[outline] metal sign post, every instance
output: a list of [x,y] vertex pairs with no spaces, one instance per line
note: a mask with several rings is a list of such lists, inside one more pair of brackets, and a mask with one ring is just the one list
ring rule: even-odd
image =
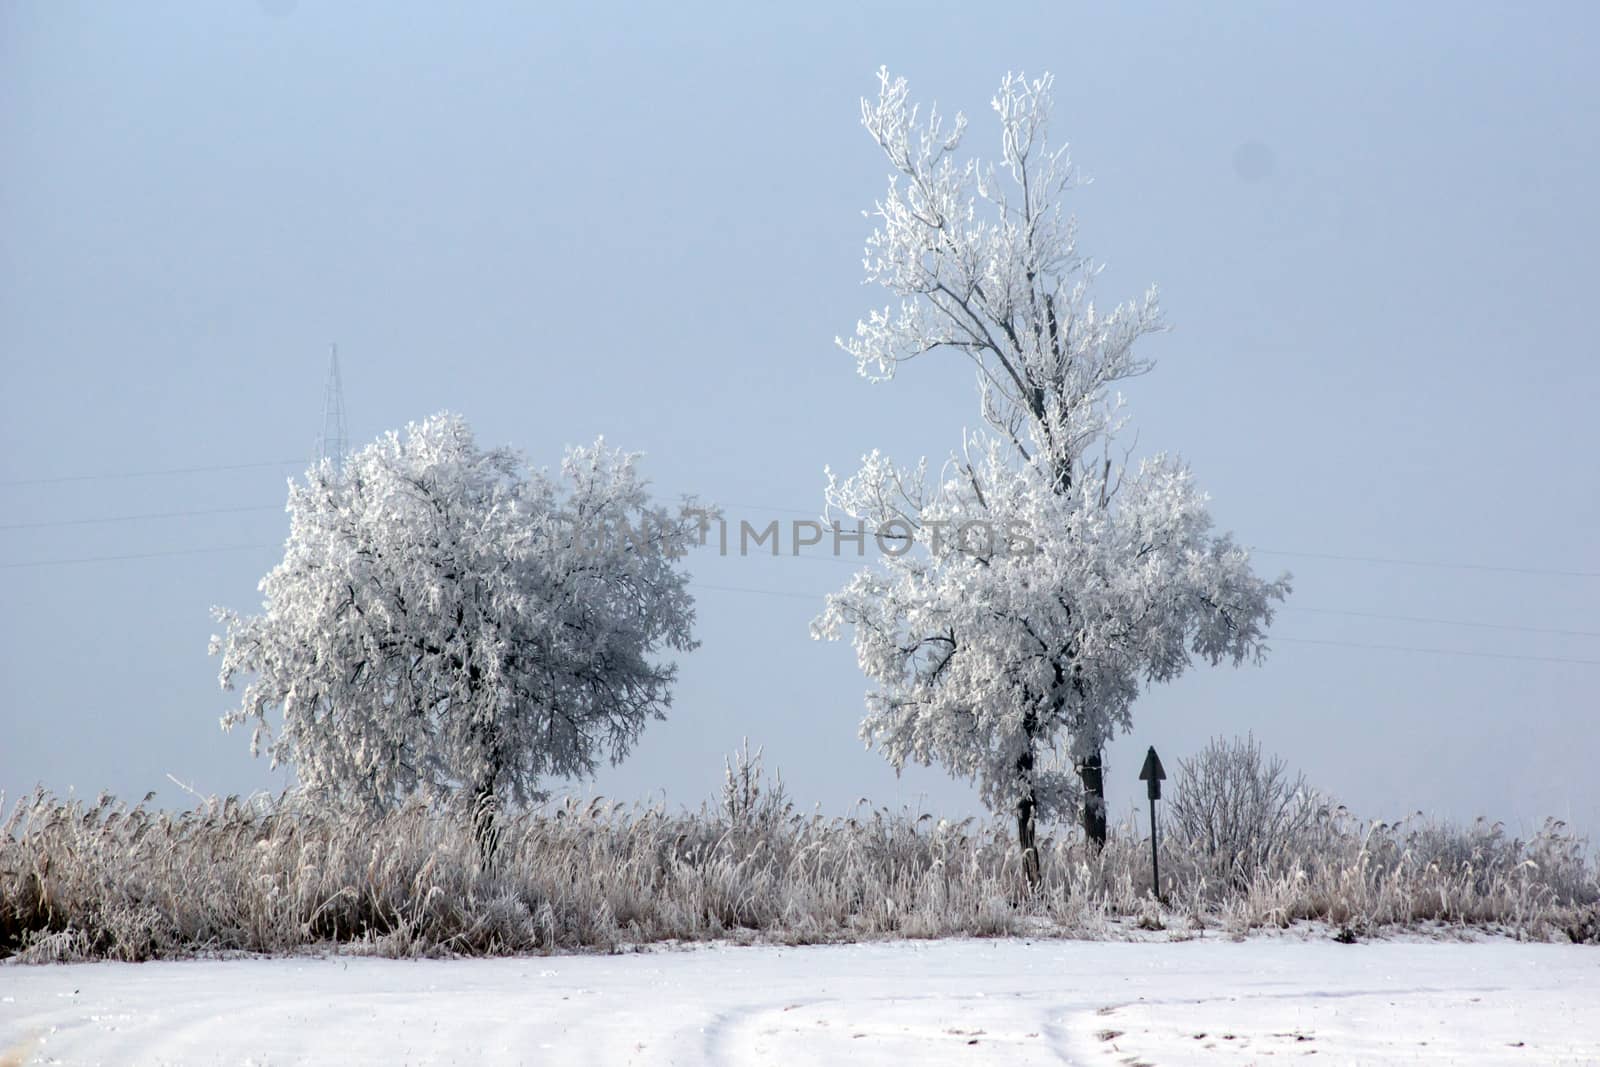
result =
[[1152,745],[1148,750],[1143,766],[1139,775],[1139,779],[1147,782],[1147,788],[1150,804],[1151,826],[1153,895],[1160,900],[1159,859],[1158,848],[1156,802],[1161,796],[1161,781],[1165,780],[1166,774],[1155,749]]

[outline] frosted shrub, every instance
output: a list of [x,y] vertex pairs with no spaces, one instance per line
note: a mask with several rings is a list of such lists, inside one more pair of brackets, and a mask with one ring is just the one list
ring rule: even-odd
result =
[[764,782],[763,749],[759,748],[752,754],[746,737],[739,748],[725,763],[725,773],[721,797],[722,813],[729,823],[735,826],[775,820],[789,813],[791,806],[780,773],[775,773],[770,783]]
[[1260,743],[1250,737],[1213,740],[1193,758],[1180,760],[1169,815],[1175,836],[1192,853],[1204,859],[1213,873],[1243,885],[1260,870],[1275,870],[1287,849],[1305,848],[1329,815],[1328,807],[1300,774],[1291,776],[1280,758],[1263,759]]

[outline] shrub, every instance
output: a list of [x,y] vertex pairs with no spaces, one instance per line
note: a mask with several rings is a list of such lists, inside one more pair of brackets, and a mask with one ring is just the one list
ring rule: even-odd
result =
[[1170,814],[1173,833],[1190,851],[1204,857],[1212,872],[1243,886],[1259,872],[1280,870],[1279,860],[1292,845],[1304,846],[1328,817],[1328,807],[1301,775],[1290,776],[1281,758],[1263,759],[1260,743],[1250,735],[1244,738],[1214,739],[1196,756],[1179,762]]
[[771,822],[791,813],[792,809],[780,772],[775,772],[770,784],[764,782],[763,749],[759,748],[752,754],[746,737],[740,748],[725,761],[725,773],[721,796],[722,813],[730,825],[739,826]]

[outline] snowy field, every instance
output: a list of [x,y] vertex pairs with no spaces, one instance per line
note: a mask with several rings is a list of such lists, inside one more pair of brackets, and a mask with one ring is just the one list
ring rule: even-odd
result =
[[1364,943],[1262,939],[1237,944],[1209,938],[1181,943],[945,941],[792,948],[709,948],[624,955],[439,961],[315,958],[0,967],[0,1063],[103,1064],[838,1064],[1180,1064],[1276,1062],[1314,1056],[1308,1063],[1600,1063],[1600,949],[1511,943]]

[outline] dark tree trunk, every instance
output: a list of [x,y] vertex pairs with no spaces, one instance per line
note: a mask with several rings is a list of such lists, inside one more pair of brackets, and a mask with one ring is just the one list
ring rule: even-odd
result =
[[[496,822],[499,800],[496,789],[504,763],[501,752],[497,725],[492,721],[487,724],[477,724],[472,728],[485,752],[488,765],[475,787],[473,796],[472,819],[473,831],[483,863],[487,865],[493,860],[499,843],[499,829]],[[483,672],[478,664],[466,664],[469,706],[475,705],[482,686]],[[462,615],[458,607],[457,623],[462,623]]]
[[1021,852],[1023,872],[1031,888],[1037,888],[1041,881],[1041,871],[1036,844],[1035,800],[1029,795],[1019,801],[1017,808],[1018,840]]
[[1097,751],[1083,761],[1079,771],[1084,793],[1083,826],[1086,837],[1096,848],[1105,846],[1107,838],[1107,827],[1102,755]]
[[487,864],[493,860],[499,841],[499,828],[496,822],[496,813],[498,806],[498,801],[491,786],[480,786],[474,793],[472,816],[473,831],[483,863]]
[[1036,841],[1036,814],[1037,800],[1034,788],[1035,757],[1032,738],[1035,725],[1035,716],[1029,711],[1024,720],[1027,743],[1016,763],[1018,780],[1022,786],[1022,793],[1017,805],[1018,839],[1024,873],[1031,888],[1037,888],[1042,880]]

